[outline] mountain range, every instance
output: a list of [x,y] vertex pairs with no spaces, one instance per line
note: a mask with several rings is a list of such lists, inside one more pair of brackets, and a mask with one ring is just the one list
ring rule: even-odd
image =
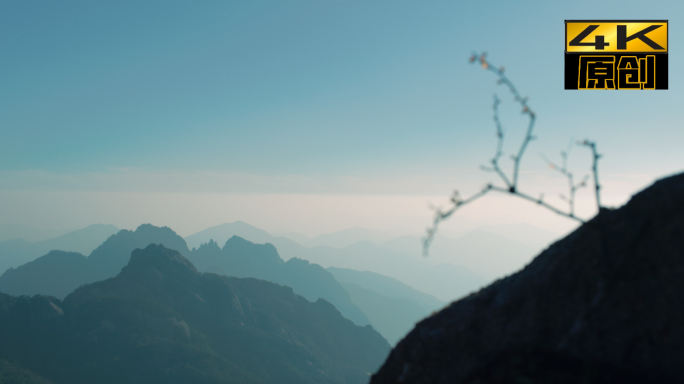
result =
[[79,230],[73,231],[62,235],[58,237],[35,242],[31,242],[23,238],[14,238],[10,240],[0,241],[0,274],[9,268],[18,266],[34,260],[39,257],[44,255],[53,250],[58,250],[70,252],[76,252],[87,255],[113,234],[117,233],[118,229],[112,225],[94,224]]
[[145,224],[138,227],[135,231],[123,230],[107,239],[87,257],[75,252],[51,251],[46,255],[15,269],[10,269],[0,276],[0,292],[16,295],[29,295],[42,294],[62,298],[81,285],[113,277],[125,266],[132,251],[137,248],[142,248],[152,243],[162,244],[181,253],[197,263],[200,270],[241,277],[253,277],[288,285],[294,288],[296,293],[303,295],[312,301],[322,298],[329,300],[346,316],[360,325],[370,324],[362,311],[352,303],[347,292],[331,275],[322,268],[298,259],[291,259],[285,264],[272,245],[256,245],[236,237],[226,242],[223,252],[215,242],[206,243],[198,249],[188,250],[185,240],[168,227],[156,227],[149,224]]
[[271,244],[256,244],[234,235],[225,244],[222,250],[216,242],[211,241],[192,251],[189,258],[195,263],[200,271],[239,277],[252,277],[273,282],[291,287],[296,293],[312,301],[323,298],[333,304],[346,317],[359,325],[366,325],[370,323],[363,311],[351,301],[348,293],[331,274],[320,266],[298,258],[290,258],[286,263],[281,259],[275,247]]
[[360,241],[368,241],[377,244],[385,243],[395,237],[389,233],[379,230],[374,230],[357,226],[335,232],[322,234],[312,238],[310,238],[293,232],[280,235],[291,239],[306,247],[311,248],[321,246],[341,249],[351,245]]
[[0,293],[0,359],[19,365],[14,371],[26,377],[45,378],[60,383],[364,383],[384,360],[391,347],[371,326],[362,327],[343,317],[333,305],[322,299],[313,303],[294,293],[291,288],[257,279],[228,277],[200,272],[179,252],[154,243],[142,249],[133,250],[128,263],[115,277],[82,286],[62,300],[43,295],[15,297]]
[[[308,248],[288,238],[272,236],[267,232],[240,221],[218,225],[186,237],[186,241],[192,248],[213,240],[220,244],[235,235],[256,243],[271,243],[276,247],[281,257],[285,260],[295,257],[326,267],[335,267],[374,272],[397,279],[420,291],[427,293],[443,301],[451,301],[483,286],[488,281],[463,266],[449,263],[439,263],[423,259],[420,253],[412,254],[391,249],[366,241],[360,241],[340,249],[323,246]],[[421,242],[416,237],[416,245]],[[350,234],[346,233],[342,238]]]
[[108,238],[87,257],[79,253],[54,250],[45,255],[18,267],[6,270],[0,277],[0,292],[12,295],[33,295],[40,294],[63,298],[81,285],[116,276],[127,263],[132,250],[145,247],[151,243],[161,243],[186,255],[190,252],[182,238],[176,234],[168,227],[159,228],[148,224],[143,224],[134,231],[122,230]]
[[[9,270],[0,277],[0,291],[17,295],[44,294],[62,298],[81,285],[115,276],[125,264],[131,251],[151,243],[160,243],[178,251],[193,262],[200,271],[242,277],[254,277],[292,287],[294,291],[312,301],[323,298],[334,304],[343,315],[360,325],[371,324],[394,345],[420,320],[452,300],[485,285],[487,281],[463,266],[453,263],[454,259],[474,267],[499,271],[488,275],[502,274],[525,262],[530,248],[501,236],[482,231],[472,231],[459,239],[437,238],[429,260],[409,255],[420,250],[419,237],[400,237],[378,244],[367,241],[357,241],[340,249],[326,246],[307,248],[290,239],[275,236],[243,222],[234,222],[212,227],[183,239],[170,229],[144,225],[133,231],[123,230],[109,238],[86,257],[75,252],[53,251],[31,262]],[[388,234],[356,227],[337,233],[319,236],[317,241],[343,245],[361,238],[374,238],[376,242],[385,241]],[[92,226],[43,244],[65,244],[64,238],[78,238],[77,234],[95,233],[94,229],[112,230],[113,226]],[[505,259],[498,253],[501,246],[508,248]],[[448,250],[457,250],[457,257],[448,258]],[[187,243],[196,246],[189,251]],[[500,255],[498,261],[492,255]]]
[[[558,234],[525,224],[504,224],[484,226],[477,230],[461,233],[456,238],[438,235],[434,241],[428,258],[421,258],[421,238],[417,236],[394,237],[382,231],[356,227],[333,233],[320,235],[312,239],[292,233],[284,235],[300,239],[307,247],[287,237],[276,236],[240,221],[209,228],[184,238],[191,249],[213,240],[219,244],[224,244],[233,234],[255,243],[270,243],[277,247],[280,256],[285,260],[295,257],[327,267],[338,267],[371,271],[396,278],[443,301],[451,301],[481,287],[494,280],[516,271],[529,262],[536,249],[554,239]],[[11,267],[16,268],[53,250],[76,252],[86,255],[104,240],[117,231],[112,225],[94,225],[56,238],[32,244],[20,238],[0,243],[0,273]],[[447,269],[457,275],[442,276],[437,269]],[[369,259],[360,263],[350,262],[358,259],[359,252]],[[387,260],[396,260],[391,268],[386,268]],[[185,246],[178,249],[185,254]]]
[[38,229],[32,226],[18,223],[6,224],[0,225],[0,242],[9,240],[22,239],[28,242],[38,242],[59,237],[71,231],[68,229]]
[[368,317],[373,326],[388,340],[390,344],[394,345],[412,329],[415,324],[435,311],[440,309],[446,304],[432,296],[421,292],[395,279],[372,272],[363,272],[352,270],[331,267],[327,269],[346,290],[349,294],[352,302],[358,306]]

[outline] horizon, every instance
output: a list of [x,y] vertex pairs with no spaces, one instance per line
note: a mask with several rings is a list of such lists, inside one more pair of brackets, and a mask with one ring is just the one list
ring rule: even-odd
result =
[[[539,139],[531,144],[522,163],[521,189],[535,196],[543,192],[550,202],[564,208],[565,178],[549,169],[542,156],[559,162],[558,152],[574,139],[590,138],[598,143],[602,199],[606,206],[618,206],[659,178],[681,172],[684,156],[679,149],[684,133],[679,127],[678,105],[683,99],[681,74],[671,70],[668,91],[604,94],[563,91],[562,20],[587,17],[582,2],[569,5],[537,1],[524,4],[436,3],[426,6],[414,4],[325,4],[269,2],[267,6],[214,2],[199,4],[124,1],[113,4],[95,4],[75,1],[50,4],[11,2],[0,4],[0,41],[8,59],[0,63],[1,99],[7,110],[0,118],[5,138],[0,144],[0,224],[19,223],[47,229],[74,229],[100,222],[131,229],[145,222],[172,228],[184,237],[217,224],[242,220],[272,233],[296,232],[311,237],[356,226],[421,237],[433,219],[429,205],[446,205],[454,188],[469,196],[494,177],[477,169],[491,157],[496,145],[491,111],[492,93],[499,93],[508,154],[516,150],[525,122],[506,90],[495,85],[495,76],[467,63],[471,52],[487,51],[492,62],[506,67],[506,73],[540,117],[535,129]],[[446,233],[501,223],[524,223],[567,235],[578,223],[511,196],[488,196],[464,208],[439,228]],[[592,18],[633,18],[629,2],[591,3]],[[682,3],[665,1],[652,9],[640,10],[641,19],[677,15]],[[568,161],[578,177],[589,172],[590,155],[584,148],[574,148]],[[596,211],[590,187],[577,193],[577,215],[589,219]],[[671,29],[671,60],[677,61],[681,31]],[[539,60],[527,47],[543,47],[546,59]]]
[[[684,34],[679,28],[684,3],[666,0],[645,4],[632,0],[423,2],[275,0],[259,1],[0,1],[0,239],[0,383],[297,383],[372,384],[404,382],[588,382],[678,382],[684,372],[677,364],[684,343],[676,320],[684,318],[681,296],[684,291],[684,131],[679,113],[684,99],[684,75],[676,70]],[[618,88],[613,92],[583,92],[591,88]]]

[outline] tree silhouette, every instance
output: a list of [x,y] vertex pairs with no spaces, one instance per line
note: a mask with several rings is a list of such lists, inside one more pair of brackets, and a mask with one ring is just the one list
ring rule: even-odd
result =
[[[513,166],[510,177],[501,168],[499,162],[503,154],[504,133],[499,116],[499,105],[501,101],[495,93],[494,98],[493,111],[497,140],[496,150],[493,157],[489,160],[490,166],[480,166],[485,171],[497,174],[504,186],[495,185],[491,182],[487,183],[480,191],[465,199],[460,196],[458,190],[454,191],[450,199],[451,206],[446,210],[436,207],[432,224],[428,229],[423,241],[423,252],[426,257],[440,223],[453,215],[459,208],[484,196],[491,192],[497,192],[514,195],[539,205],[562,216],[584,224],[585,220],[575,215],[575,194],[578,189],[585,186],[589,176],[584,176],[579,183],[574,183],[574,174],[567,169],[567,160],[571,147],[561,153],[562,162],[560,166],[548,160],[550,167],[564,175],[568,180],[569,191],[568,196],[561,195],[561,198],[568,202],[568,209],[565,211],[544,201],[544,194],[536,198],[519,190],[519,169],[521,160],[530,142],[536,139],[533,133],[536,120],[536,113],[528,106],[528,97],[522,97],[511,81],[504,75],[504,66],[497,68],[486,59],[486,53],[477,54],[473,53],[468,61],[472,64],[478,62],[481,67],[494,73],[498,76],[497,84],[506,86],[513,96],[515,101],[522,107],[522,113],[528,116],[529,120],[525,136],[516,154],[511,155]],[[586,139],[575,143],[577,145],[589,148],[593,156],[592,168],[595,190],[595,197],[598,210],[602,208],[600,202],[600,188],[597,165],[601,155],[597,153],[596,142]]]

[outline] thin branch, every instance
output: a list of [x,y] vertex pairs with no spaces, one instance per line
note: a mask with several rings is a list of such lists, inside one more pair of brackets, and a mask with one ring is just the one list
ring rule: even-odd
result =
[[603,155],[597,153],[596,143],[587,139],[577,143],[579,145],[591,148],[593,158],[592,167],[592,172],[594,177],[595,191],[595,196],[596,200],[597,208],[600,211],[602,207],[600,201],[600,191],[601,187],[599,183],[598,174],[598,167],[597,169],[598,161]]
[[[518,154],[512,157],[514,162],[513,169],[512,180],[510,184],[504,175],[500,174],[512,192],[516,191],[518,180],[520,163],[526,149],[530,141],[536,139],[532,134],[536,119],[536,115],[532,110],[527,103],[528,97],[522,97],[510,80],[504,74],[504,67],[497,68],[489,63],[486,59],[486,52],[479,55],[472,54],[470,61],[472,63],[478,60],[483,68],[496,74],[500,78],[496,83],[506,85],[514,96],[514,100],[520,104],[522,108],[522,113],[529,115],[529,121],[525,137],[518,151]],[[495,120],[497,124],[497,134],[502,134],[498,117],[498,99],[495,95]]]
[[498,187],[492,187],[491,190],[515,195],[522,198],[535,203],[548,209],[558,214],[567,218],[575,220],[581,223],[585,223],[585,220],[578,217],[571,213],[564,212],[557,208],[550,205],[542,200],[542,198],[536,199],[526,194],[522,193],[518,191],[512,192],[506,189]]
[[[512,156],[514,164],[510,179],[499,166],[499,161],[503,154],[504,133],[499,116],[498,107],[501,102],[495,93],[494,98],[493,110],[496,127],[497,143],[496,152],[490,160],[491,167],[480,166],[485,171],[496,172],[507,188],[498,187],[489,183],[479,192],[466,199],[462,199],[456,190],[451,198],[452,207],[448,210],[443,212],[441,208],[436,208],[431,227],[427,228],[425,237],[423,241],[423,254],[427,257],[429,248],[437,231],[439,224],[454,214],[458,209],[467,204],[478,199],[491,191],[511,194],[540,205],[559,215],[584,223],[586,221],[574,215],[574,207],[575,191],[586,184],[586,177],[578,184],[574,183],[573,174],[567,170],[567,152],[561,152],[563,162],[561,168],[549,161],[553,168],[559,171],[567,177],[570,191],[568,199],[569,211],[565,212],[543,201],[543,194],[536,199],[527,194],[520,192],[518,186],[520,163],[529,143],[535,139],[533,131],[536,120],[536,115],[527,103],[527,97],[522,97],[510,80],[505,76],[503,67],[497,68],[486,60],[486,52],[479,55],[473,54],[470,58],[470,63],[479,62],[484,69],[491,71],[499,77],[497,84],[505,84],[513,95],[515,101],[521,105],[523,114],[528,114],[529,120],[525,136],[516,155]],[[594,159],[592,168],[596,189],[596,198],[599,211],[601,207],[599,197],[600,186],[598,182],[597,163],[600,156],[596,151],[596,143],[585,140],[579,144],[592,148]]]
[[569,208],[568,213],[572,216],[574,215],[575,199],[575,195],[577,190],[585,186],[589,176],[585,175],[579,183],[575,184],[574,181],[574,176],[572,172],[568,171],[567,164],[568,156],[572,148],[573,143],[571,142],[566,151],[561,151],[562,165],[560,166],[554,163],[544,156],[542,156],[553,170],[555,170],[564,175],[568,180],[569,193],[567,199],[562,194],[560,197],[568,202]]
[[513,184],[509,180],[505,174],[499,166],[498,162],[503,153],[504,133],[500,122],[498,110],[498,105],[500,104],[500,100],[496,94],[494,96],[493,113],[494,111],[494,120],[496,124],[497,148],[494,157],[490,161],[492,168],[488,168],[483,166],[481,168],[485,170],[491,170],[496,172],[508,187],[509,189],[514,188]]
[[448,218],[461,207],[473,201],[478,199],[488,193],[494,187],[490,184],[487,184],[482,190],[466,199],[461,199],[458,191],[455,190],[450,200],[453,206],[449,210],[444,212],[439,208],[435,208],[435,214],[434,214],[432,226],[426,229],[426,235],[423,239],[423,255],[427,257],[429,248],[434,238],[440,222]]

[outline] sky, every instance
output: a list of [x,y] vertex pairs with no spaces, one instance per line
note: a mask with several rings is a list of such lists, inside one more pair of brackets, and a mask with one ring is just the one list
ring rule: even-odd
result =
[[[490,62],[501,65],[537,114],[536,135],[522,162],[520,189],[536,196],[543,192],[553,204],[564,205],[557,195],[565,191],[565,179],[551,171],[542,156],[559,161],[559,152],[575,140],[595,139],[603,156],[598,166],[606,205],[619,206],[656,179],[684,169],[684,131],[681,127],[682,77],[677,65],[682,47],[680,20],[684,6],[676,1],[637,2],[633,1],[576,2],[334,1],[115,1],[0,1],[0,224],[21,223],[43,228],[77,228],[100,222],[131,229],[142,223],[168,225],[185,237],[212,225],[241,220],[272,232],[298,232],[311,236],[359,225],[400,234],[419,233],[431,222],[429,204],[442,205],[456,187],[465,197],[496,177],[478,169],[492,157],[496,143],[491,107],[494,92],[502,99],[501,115],[506,133],[506,157],[517,149],[527,120],[493,74],[467,62],[471,53],[487,51]],[[669,19],[669,91],[601,93],[563,90],[563,40],[565,19]],[[526,222],[565,234],[577,223],[508,196],[491,196],[469,205],[443,228],[455,230],[460,223]],[[585,148],[574,147],[568,164],[579,176],[589,172],[590,158]],[[590,218],[597,211],[589,189],[578,194],[578,213]]]

